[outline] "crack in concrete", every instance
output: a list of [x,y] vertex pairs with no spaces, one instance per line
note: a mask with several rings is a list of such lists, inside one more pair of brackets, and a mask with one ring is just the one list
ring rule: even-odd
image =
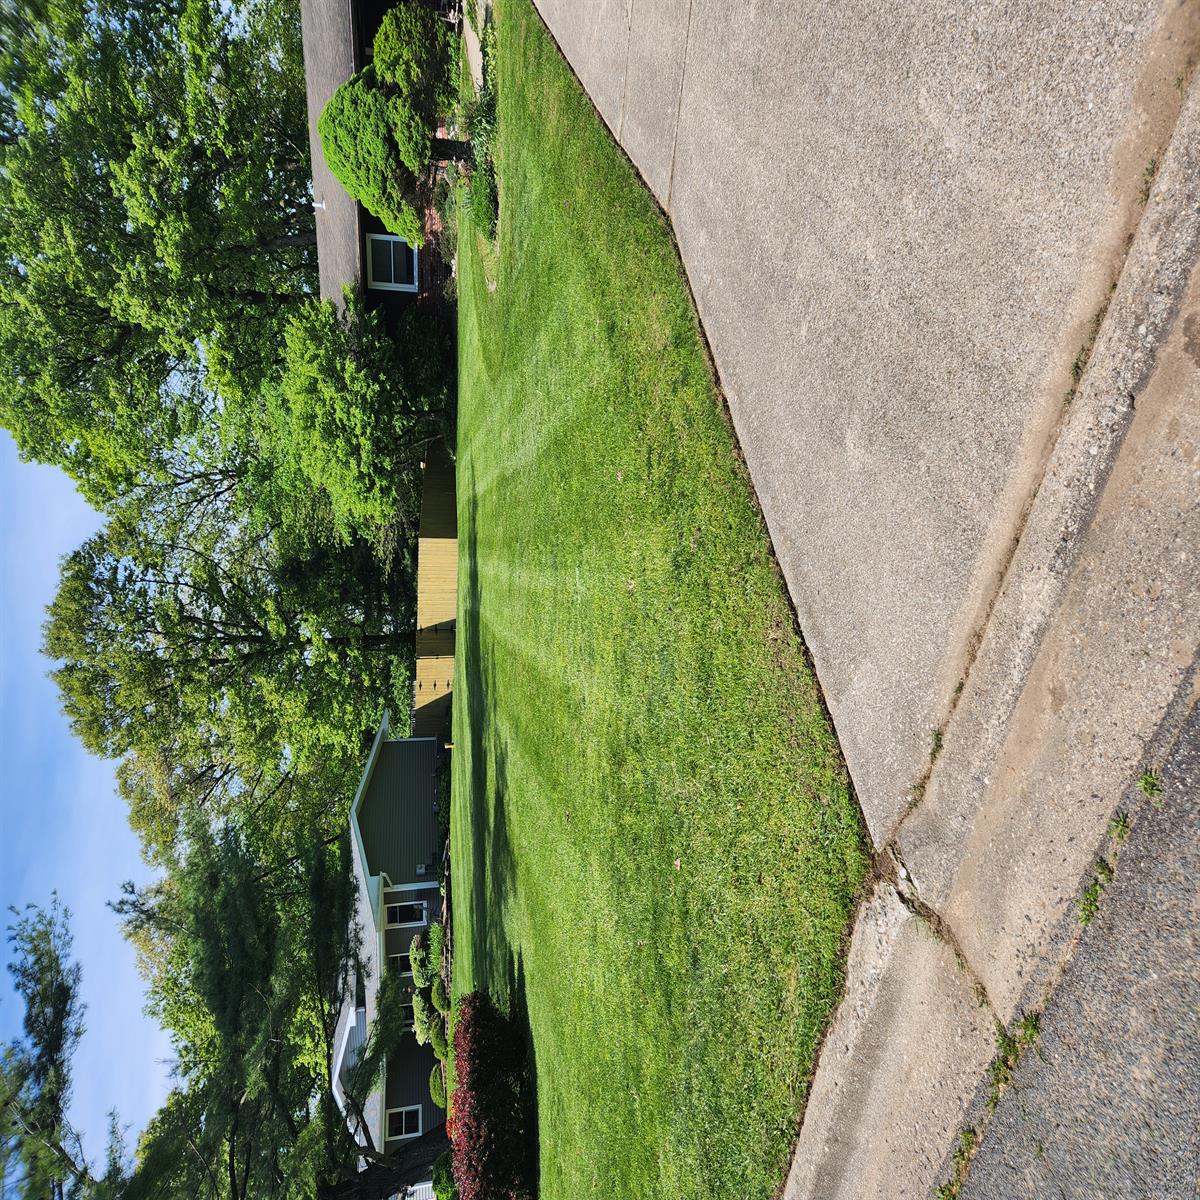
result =
[[672,198],[679,125],[682,107],[682,100],[686,78],[691,36],[693,4],[693,0],[689,0],[683,55],[672,133],[672,147],[664,207],[669,214]]
[[[1200,24],[1194,8],[1179,4],[1161,19],[1146,57],[1147,64],[1134,89],[1130,130],[1114,155],[1114,172],[1121,176],[1119,188],[1124,215],[1108,239],[1119,246],[1110,263],[1107,284],[1092,317],[1084,323],[1084,335],[1071,365],[1072,385],[1038,452],[1030,483],[983,593],[982,610],[963,638],[960,678],[941,720],[932,732],[937,746],[943,744],[965,691],[999,599],[1002,595],[1054,453],[1069,422],[1070,400],[1084,385],[1096,345],[1100,342],[1113,298],[1124,275],[1133,244],[1150,210],[1157,169],[1146,187],[1146,159],[1158,168],[1173,138],[1189,92],[1200,65]],[[922,802],[938,760],[934,752],[923,774],[910,788],[912,799],[881,841],[884,847],[894,844],[905,822]],[[1144,98],[1152,73],[1174,70],[1163,63],[1173,61],[1180,69],[1172,87],[1175,95],[1151,114],[1149,101]],[[1129,425],[1126,421],[1108,461],[1114,464]],[[1132,417],[1136,396],[1130,394],[1128,416]]]
[[975,969],[961,946],[951,925],[937,910],[920,898],[916,884],[902,859],[898,845],[889,842],[875,857],[873,865],[876,877],[890,883],[903,905],[937,937],[951,951],[959,968],[969,979],[981,1007],[986,1007],[993,1020],[1000,1024],[999,1018],[979,972]]
[[619,144],[622,140],[624,120],[628,90],[630,47],[632,39],[633,9],[635,0],[627,0],[626,7],[625,36],[625,56],[622,71],[622,92],[615,136]]

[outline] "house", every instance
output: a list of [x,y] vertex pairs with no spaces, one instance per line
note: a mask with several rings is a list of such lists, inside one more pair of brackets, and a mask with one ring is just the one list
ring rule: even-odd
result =
[[346,283],[360,290],[369,306],[381,309],[390,328],[400,312],[413,303],[438,307],[442,305],[448,270],[436,248],[440,224],[436,213],[426,214],[425,245],[416,249],[391,232],[347,193],[324,161],[317,125],[321,112],[337,87],[370,61],[375,34],[392,3],[387,0],[301,0],[301,16],[321,297],[340,303]]
[[[331,1068],[334,1095],[361,1145],[367,1142],[345,1100],[346,1085],[375,1019],[379,981],[384,971],[410,975],[408,953],[413,937],[439,916],[441,905],[438,875],[441,851],[438,821],[439,778],[444,754],[437,737],[389,738],[389,718],[384,713],[349,813],[352,866],[356,888],[356,912],[362,939],[360,951],[361,968],[343,1002],[336,1027]],[[365,1100],[362,1112],[375,1148],[389,1154],[401,1149],[404,1142],[444,1124],[445,1114],[430,1098],[429,1078],[436,1061],[432,1047],[419,1045],[411,1031],[384,1064],[381,1079]]]
[[[443,775],[448,769],[447,747],[452,689],[457,591],[457,537],[454,467],[441,441],[429,446],[425,463],[418,542],[416,661],[410,738],[391,739],[388,713],[384,713],[350,809],[351,857],[356,892],[355,918],[362,935],[359,972],[343,1001],[335,1032],[331,1072],[333,1092],[360,1144],[367,1142],[345,1100],[346,1084],[376,1017],[379,982],[388,970],[410,977],[408,953],[414,935],[429,926],[442,906],[438,869],[442,855],[438,809]],[[436,1060],[431,1047],[419,1045],[410,1029],[384,1064],[380,1079],[363,1104],[363,1117],[375,1147],[388,1153],[444,1123],[445,1115],[432,1099],[428,1083]],[[433,1194],[423,1184],[409,1191],[407,1200],[423,1200]]]

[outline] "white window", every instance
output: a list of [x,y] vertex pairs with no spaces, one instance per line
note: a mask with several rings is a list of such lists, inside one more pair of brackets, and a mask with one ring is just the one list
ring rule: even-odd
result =
[[404,975],[411,975],[412,971],[409,953],[406,951],[401,953],[389,954],[387,958],[388,966],[389,970]]
[[420,1105],[386,1110],[386,1140],[409,1139],[422,1136],[422,1111]]
[[370,234],[366,238],[367,278],[370,289],[416,293],[418,288],[417,250],[401,238],[388,234]]
[[425,925],[427,919],[428,907],[428,901],[386,903],[386,927],[390,928]]

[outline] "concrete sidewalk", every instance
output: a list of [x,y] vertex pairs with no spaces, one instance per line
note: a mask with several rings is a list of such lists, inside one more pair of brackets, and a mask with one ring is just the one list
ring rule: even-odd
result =
[[1076,357],[1120,267],[1124,243],[1141,212],[1142,171],[1169,137],[1190,43],[1143,0],[1082,5],[1025,0],[979,10],[948,0],[730,5],[715,0],[540,0],[539,9],[602,114],[670,215],[742,445],[874,838],[882,845],[926,771],[933,730],[944,725],[1058,425]]
[[[884,876],[856,923],[847,991],[817,1070],[787,1191],[788,1197],[922,1197],[947,1177],[959,1128],[974,1119],[997,1027],[1050,1000],[1078,938],[1074,906],[1130,782],[1153,767],[1168,724],[1191,705],[1200,620],[1200,281],[1200,91],[1191,80],[1200,49],[1200,0],[1082,5],[1025,0],[982,8],[947,1],[727,6],[712,0],[538,0],[544,17],[604,117],[670,215],[747,461],[848,761]],[[1150,913],[1139,936],[1157,936]]]

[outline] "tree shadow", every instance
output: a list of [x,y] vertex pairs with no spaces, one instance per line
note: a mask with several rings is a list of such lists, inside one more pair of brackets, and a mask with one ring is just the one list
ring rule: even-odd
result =
[[509,956],[509,1019],[524,1059],[518,1107],[517,1133],[523,1141],[527,1162],[528,1177],[536,1188],[540,1175],[540,1155],[538,1082],[535,1041],[529,1016],[526,992],[523,956],[518,952]]
[[470,872],[469,932],[474,962],[486,972],[486,983],[494,995],[506,990],[508,965],[512,952],[504,927],[504,913],[516,890],[516,866],[509,832],[507,747],[491,723],[495,674],[493,658],[484,645],[481,614],[482,584],[478,566],[477,502],[472,468],[459,540],[462,588],[459,628],[462,674],[458,702],[465,705],[469,777],[466,789],[459,792],[470,808],[466,825],[472,836],[468,857]]
[[523,959],[508,939],[503,915],[517,893],[517,868],[509,828],[508,744],[491,720],[495,695],[495,666],[490,647],[485,647],[482,626],[483,582],[479,574],[477,511],[474,471],[472,467],[459,529],[461,605],[458,627],[462,676],[456,701],[466,709],[466,747],[469,759],[469,780],[457,795],[469,805],[468,821],[460,824],[473,838],[467,854],[459,854],[459,862],[470,865],[470,901],[465,914],[478,987],[486,987],[497,1007],[507,1013],[520,1063],[521,1086],[513,1133],[525,1144],[533,1190],[540,1175],[536,1051],[528,1010]]

